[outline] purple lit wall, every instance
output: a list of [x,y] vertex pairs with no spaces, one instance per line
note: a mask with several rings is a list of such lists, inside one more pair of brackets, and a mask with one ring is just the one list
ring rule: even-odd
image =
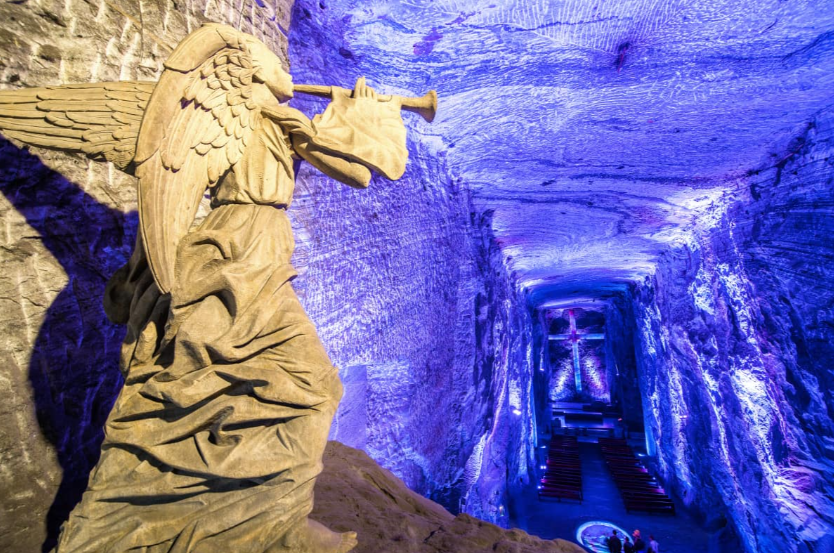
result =
[[753,172],[735,182],[730,194],[710,212],[693,238],[665,255],[656,274],[634,288],[632,297],[637,326],[638,358],[648,434],[657,452],[658,468],[685,502],[700,512],[708,527],[738,534],[746,551],[762,553],[793,551],[822,553],[834,551],[834,457],[832,451],[834,388],[834,241],[830,238],[834,228],[834,125],[834,110],[825,110],[800,129],[796,139],[771,167]]
[[583,384],[583,392],[587,398],[593,401],[599,401],[607,403],[610,401],[610,391],[606,363],[604,344],[600,342],[596,343],[588,343],[580,344],[579,348],[580,352],[580,368]]
[[606,328],[606,357],[608,369],[608,379],[611,384],[611,402],[619,406],[624,420],[630,430],[638,431],[644,428],[644,420],[638,373],[635,343],[636,325],[632,302],[629,295],[624,293],[611,300],[605,312]]
[[[514,288],[493,234],[492,213],[478,214],[471,205],[471,198],[447,162],[447,148],[431,136],[435,129],[414,115],[407,115],[409,160],[405,178],[395,183],[376,177],[367,190],[358,191],[339,185],[306,166],[299,175],[294,204],[290,211],[296,238],[296,254],[293,261],[301,276],[293,283],[345,383],[345,392],[330,437],[364,450],[413,488],[456,512],[460,510],[500,524],[507,525],[507,484],[526,480],[533,461],[536,419],[533,384],[542,355],[543,340],[524,297]],[[386,79],[390,55],[369,56],[349,43],[352,31],[340,13],[311,2],[298,2],[289,38],[294,82],[351,85],[362,74],[388,86],[383,91],[419,95],[427,91],[426,85],[397,90],[398,79]],[[310,113],[323,109],[323,102],[299,96],[290,104]]]
[[559,347],[552,347],[550,355],[551,359],[551,378],[549,384],[549,399],[552,401],[569,401],[575,399],[577,395],[574,380],[575,376],[572,355],[570,350],[564,351],[568,348]]
[[575,382],[575,372],[572,348],[563,344],[551,344],[550,352],[552,372],[549,397],[553,401],[602,401],[606,403],[610,401],[610,394],[604,347],[602,344],[578,344],[582,388],[581,392],[577,392]]

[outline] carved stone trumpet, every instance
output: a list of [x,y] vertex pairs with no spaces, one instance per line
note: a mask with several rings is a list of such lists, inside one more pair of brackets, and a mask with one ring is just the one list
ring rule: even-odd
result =
[[[437,95],[435,90],[431,90],[421,97],[406,97],[394,95],[377,95],[378,101],[385,102],[399,99],[402,109],[419,114],[422,118],[428,122],[432,122],[436,114],[437,106]],[[293,86],[293,92],[313,95],[328,98],[332,98],[333,88],[341,88],[323,85],[300,85]]]

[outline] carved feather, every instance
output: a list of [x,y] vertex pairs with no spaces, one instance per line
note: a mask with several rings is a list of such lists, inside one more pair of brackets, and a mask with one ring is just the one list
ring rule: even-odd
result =
[[[252,92],[266,90],[265,84],[255,84],[252,77],[260,68],[281,67],[281,62],[262,44],[255,46],[252,39],[227,26],[208,24],[184,39],[165,63],[166,69],[158,83],[128,81],[124,82],[69,85],[0,92],[0,132],[10,138],[32,145],[84,153],[93,159],[110,161],[125,172],[134,172],[139,179],[140,230],[151,270],[162,293],[171,290],[177,246],[190,227],[205,189],[216,184],[241,158],[254,130],[260,127],[261,114]],[[249,48],[250,43],[258,54],[257,61]]]
[[[232,29],[216,25],[207,25],[191,35],[175,51],[166,63],[167,68],[148,106],[139,136],[136,173],[139,178],[139,198],[140,226],[149,264],[158,286],[163,293],[170,291],[173,285],[177,246],[189,229],[206,188],[212,186],[240,160],[252,130],[258,123],[260,112],[255,103],[244,101],[252,96],[254,63],[246,42]],[[276,58],[266,62],[281,64]]]
[[129,172],[144,111],[156,83],[150,82],[127,81],[115,83],[96,83],[57,86],[0,92],[0,133],[30,145],[84,153],[93,159],[111,161],[119,168]]

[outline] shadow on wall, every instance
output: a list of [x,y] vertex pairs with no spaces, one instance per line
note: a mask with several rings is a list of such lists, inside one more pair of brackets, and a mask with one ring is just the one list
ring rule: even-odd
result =
[[47,309],[32,350],[28,376],[33,392],[38,423],[45,437],[53,444],[63,472],[62,480],[47,516],[47,537],[42,550],[49,551],[56,543],[60,527],[85,490],[89,473],[99,458],[105,420],[121,387],[122,378],[118,368],[119,352],[125,329],[108,321],[105,315],[102,302],[107,279],[129,258],[139,220],[136,212],[126,214],[102,204],[59,174],[44,166],[38,158],[0,138],[0,190],[38,233],[45,247],[66,271],[68,283]]

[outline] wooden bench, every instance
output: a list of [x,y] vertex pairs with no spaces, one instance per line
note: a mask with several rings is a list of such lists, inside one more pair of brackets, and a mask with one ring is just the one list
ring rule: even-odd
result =
[[643,500],[666,499],[668,500],[669,498],[664,491],[658,489],[634,490],[627,490],[621,489],[621,495],[629,500]]
[[667,513],[675,515],[675,510],[674,503],[670,500],[624,500],[626,512],[635,511],[658,513]]
[[569,476],[578,477],[582,476],[582,470],[547,470],[542,477],[548,477]]
[[581,472],[581,466],[577,464],[578,465],[566,464],[548,464],[545,472]]
[[648,474],[648,470],[640,464],[635,462],[634,463],[622,462],[612,462],[606,461],[606,465],[610,472],[633,473],[641,473]]
[[612,472],[611,475],[614,480],[617,481],[626,483],[631,482],[645,484],[649,482],[656,482],[655,478],[651,475],[646,473],[624,473]]
[[652,482],[656,480],[654,476],[647,472],[631,471],[609,471],[613,479],[625,482],[632,482],[639,483]]
[[547,480],[557,480],[561,479],[566,480],[572,480],[581,481],[581,473],[577,472],[559,472],[557,473],[545,473],[542,477],[541,481],[543,482]]
[[538,493],[539,499],[546,498],[555,498],[560,500],[565,499],[571,499],[578,500],[581,505],[583,498],[581,489],[565,488],[551,488],[547,489],[541,489]]
[[561,472],[574,473],[581,473],[581,465],[577,464],[568,464],[550,463],[546,465],[545,472],[550,472],[557,473]]
[[579,479],[543,479],[540,484],[543,489],[552,488],[567,488],[582,489],[582,482],[581,478]]
[[539,488],[541,490],[572,490],[581,491],[581,483],[571,482],[542,482]]
[[567,436],[553,436],[547,448],[546,469],[540,481],[538,494],[540,499],[570,499],[577,500],[581,503],[583,498],[582,491],[581,461],[579,455],[578,443],[575,437]]
[[614,479],[618,487],[622,490],[628,490],[635,491],[648,490],[652,491],[659,490],[664,493],[666,492],[663,489],[654,479],[650,480],[619,479],[618,480]]
[[617,477],[624,478],[630,478],[632,477],[637,480],[644,479],[654,479],[654,477],[647,471],[636,468],[632,470],[631,469],[617,468],[609,468],[609,473],[616,479]]

